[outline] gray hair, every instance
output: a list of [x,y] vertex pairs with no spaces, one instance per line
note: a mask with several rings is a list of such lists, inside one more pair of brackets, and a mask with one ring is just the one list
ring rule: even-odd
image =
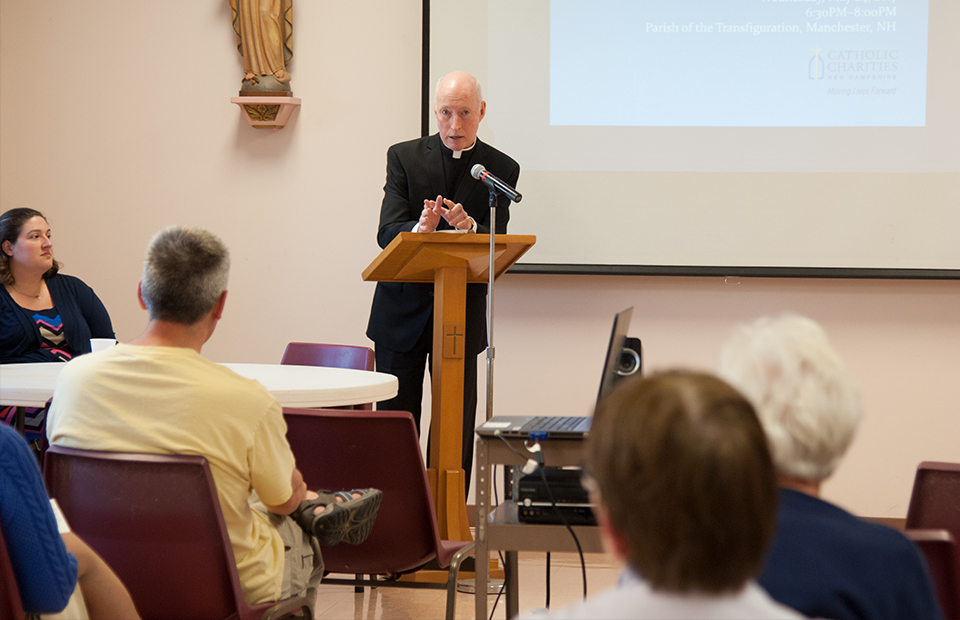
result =
[[780,473],[803,481],[820,482],[832,474],[852,440],[862,416],[862,410],[859,392],[843,363],[820,326],[810,319],[794,315],[785,315],[777,318],[764,317],[749,325],[740,327],[724,347],[721,356],[719,375],[747,396],[755,407],[770,444],[774,462]]
[[159,231],[150,241],[144,261],[141,283],[141,295],[152,319],[190,325],[197,322],[214,309],[222,293],[226,290],[230,263],[229,253],[225,245],[218,237],[203,229],[172,226]]

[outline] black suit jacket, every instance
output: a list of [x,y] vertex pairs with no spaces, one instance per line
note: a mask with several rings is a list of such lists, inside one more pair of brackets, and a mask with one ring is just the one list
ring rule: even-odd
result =
[[[453,196],[446,196],[441,144],[439,134],[434,135],[393,145],[387,152],[387,175],[380,215],[378,244],[383,249],[401,232],[412,231],[423,210],[423,201],[441,195],[461,204],[478,225],[477,233],[489,233],[489,194],[486,186],[469,176],[469,169],[478,162],[494,175],[515,188],[521,168],[514,160],[478,139],[474,148],[462,154],[467,159],[467,171],[459,182]],[[378,345],[400,352],[410,351],[426,329],[432,329],[433,285],[420,283],[380,283],[376,287],[366,335]],[[466,352],[475,356],[486,347],[486,331],[485,310],[486,284],[468,284],[466,307]],[[496,233],[506,234],[510,200],[498,194],[496,212]],[[451,228],[442,217],[437,230]]]

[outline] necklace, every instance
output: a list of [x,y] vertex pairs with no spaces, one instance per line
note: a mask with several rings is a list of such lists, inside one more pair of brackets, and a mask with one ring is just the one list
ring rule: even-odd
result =
[[40,300],[43,293],[43,285],[41,281],[41,285],[39,293],[36,295],[30,295],[22,292],[15,286],[11,285],[11,287],[17,292],[26,297],[35,297],[35,299]]

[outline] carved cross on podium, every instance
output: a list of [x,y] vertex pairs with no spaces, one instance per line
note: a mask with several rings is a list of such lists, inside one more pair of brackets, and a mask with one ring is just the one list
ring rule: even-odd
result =
[[443,357],[449,359],[456,359],[463,358],[464,354],[465,343],[464,339],[465,333],[465,325],[462,323],[445,323],[443,330],[444,337],[443,348]]

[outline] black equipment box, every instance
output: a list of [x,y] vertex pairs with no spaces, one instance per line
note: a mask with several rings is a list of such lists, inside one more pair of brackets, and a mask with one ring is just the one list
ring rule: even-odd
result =
[[[544,467],[542,477],[539,471],[526,475],[520,479],[517,503],[519,521],[527,523],[556,524],[564,523],[557,511],[571,525],[596,525],[596,520],[592,510],[588,492],[580,485],[581,468],[570,468]],[[551,494],[556,504],[556,508],[552,505]],[[546,476],[546,486],[543,480]]]

